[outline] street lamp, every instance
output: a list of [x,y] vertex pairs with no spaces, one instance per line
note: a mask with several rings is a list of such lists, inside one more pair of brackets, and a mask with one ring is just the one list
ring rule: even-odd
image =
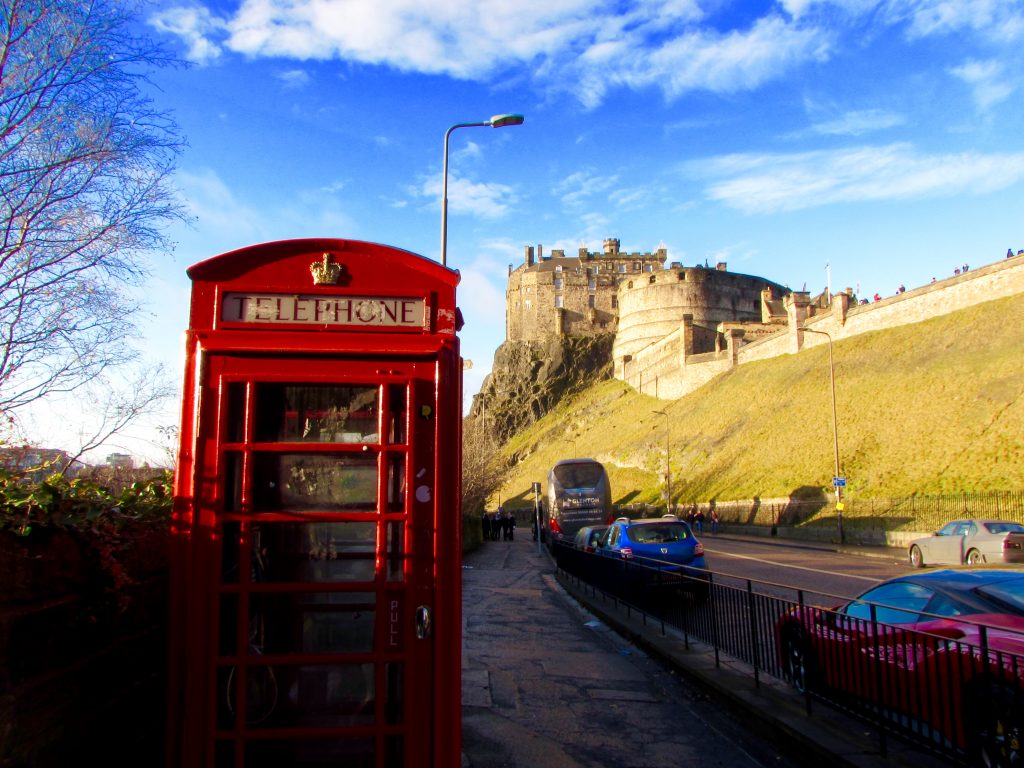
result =
[[667,503],[666,507],[667,513],[671,514],[672,494],[671,469],[670,460],[670,423],[668,419],[668,415],[665,411],[659,410],[655,410],[652,412],[666,417],[666,475]]
[[830,374],[834,448],[835,475],[833,481],[836,498],[837,522],[839,542],[844,543],[844,534],[842,516],[843,508],[840,466],[835,385],[835,379],[832,338],[828,332],[803,327],[798,330],[827,336],[828,341]]
[[446,266],[447,231],[447,216],[448,200],[447,195],[448,175],[449,138],[453,131],[459,128],[470,127],[491,127],[498,128],[508,126],[521,125],[524,121],[524,116],[517,114],[504,114],[493,116],[488,121],[459,123],[452,126],[446,131],[444,139],[444,146],[442,204],[441,260],[441,265]]

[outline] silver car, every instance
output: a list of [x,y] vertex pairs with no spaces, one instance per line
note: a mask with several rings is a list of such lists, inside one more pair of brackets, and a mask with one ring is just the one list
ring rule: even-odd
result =
[[576,534],[574,538],[574,544],[575,548],[587,552],[594,552],[596,543],[609,527],[608,525],[600,525],[596,526],[586,526],[580,529]]
[[912,541],[909,546],[909,559],[914,567],[937,564],[950,565],[993,563],[1024,563],[1024,525],[1010,521],[975,519],[962,519],[950,522],[930,536]]

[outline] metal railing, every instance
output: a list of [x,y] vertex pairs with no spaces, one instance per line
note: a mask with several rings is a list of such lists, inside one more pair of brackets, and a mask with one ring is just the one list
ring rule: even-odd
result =
[[[695,639],[713,648],[717,665],[722,653],[748,664],[758,686],[761,674],[784,680],[804,695],[808,714],[812,714],[812,702],[819,702],[872,724],[878,730],[882,755],[886,753],[888,735],[897,735],[958,765],[1020,765],[1024,727],[1024,633],[1005,627],[992,628],[963,617],[952,619],[898,607],[852,601],[848,598],[713,572],[699,576],[666,570],[669,564],[639,559],[623,560],[558,545],[554,551],[559,570],[611,596],[649,620],[681,630],[687,644]],[[921,632],[899,625],[910,613],[936,619],[932,632]],[[848,611],[833,608],[839,604],[856,606]]]

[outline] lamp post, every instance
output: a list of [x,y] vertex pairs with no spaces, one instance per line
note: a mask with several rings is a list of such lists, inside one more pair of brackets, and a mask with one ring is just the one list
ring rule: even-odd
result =
[[834,457],[835,475],[833,481],[836,499],[837,523],[839,542],[844,543],[844,535],[842,515],[844,506],[842,500],[842,478],[840,474],[840,465],[837,420],[836,396],[832,336],[827,332],[803,327],[799,330],[826,336],[828,340],[829,360],[831,392],[832,413],[834,444]]
[[449,139],[455,129],[467,127],[490,127],[497,128],[523,124],[525,116],[517,114],[504,114],[493,116],[489,120],[478,122],[469,122],[456,124],[447,129],[444,139],[443,175],[442,186],[442,221],[441,244],[441,264],[446,267],[447,231],[447,219],[448,199],[447,195],[448,177]]
[[652,412],[666,417],[666,478],[667,500],[666,510],[668,514],[671,514],[672,494],[671,469],[670,460],[670,425],[667,412],[660,410],[655,410]]

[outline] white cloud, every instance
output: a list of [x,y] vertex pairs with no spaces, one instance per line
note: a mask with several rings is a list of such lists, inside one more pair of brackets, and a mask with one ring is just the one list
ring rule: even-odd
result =
[[198,63],[206,63],[218,58],[221,54],[220,45],[214,40],[226,30],[226,24],[213,16],[208,9],[200,6],[177,6],[152,15],[149,20],[150,24],[160,32],[174,36],[182,40],[186,46],[186,59]]
[[276,78],[282,82],[286,88],[302,88],[310,82],[310,76],[304,70],[298,69],[289,69],[276,73]]
[[975,101],[981,111],[987,111],[992,107],[1006,100],[1014,92],[1014,86],[1007,82],[1003,65],[997,61],[981,61],[971,60],[958,67],[952,69],[950,73],[963,81],[972,88]]
[[191,215],[195,217],[197,229],[223,234],[227,240],[237,238],[236,242],[258,242],[251,235],[260,232],[264,219],[260,212],[238,200],[225,182],[211,169],[202,169],[197,171],[178,170],[175,179]]
[[802,209],[837,203],[946,197],[961,194],[982,194],[997,191],[1024,179],[1024,153],[984,154],[973,152],[939,155],[919,155],[906,143],[877,147],[859,147],[833,151],[820,151],[790,154],[739,154],[724,156],[690,166],[710,181],[706,191],[708,198],[749,213],[767,213]]
[[1024,29],[1024,10],[1018,0],[892,0],[889,11],[898,17],[906,17],[909,21],[908,35],[913,38],[944,34],[955,34],[967,31],[980,33],[994,40],[1006,41],[1019,40]]
[[809,134],[820,135],[835,135],[858,136],[877,131],[900,126],[906,124],[906,118],[902,115],[877,109],[850,111],[833,119],[816,122],[806,130],[794,135],[799,138]]
[[[492,182],[475,182],[449,173],[448,184],[448,214],[468,214],[487,219],[497,219],[506,215],[510,207],[518,201],[518,197],[510,186]],[[420,187],[409,190],[416,196],[440,200],[442,192],[442,180],[440,174],[427,180]]]
[[605,193],[615,188],[618,183],[618,176],[611,174],[599,174],[585,169],[572,174],[553,186],[552,193],[561,198],[564,207],[576,209],[584,205],[585,198]]
[[634,88],[659,87],[672,99],[690,90],[733,91],[755,87],[786,72],[799,63],[825,57],[830,37],[820,29],[772,15],[753,22],[749,28],[720,30],[709,25],[697,0],[419,0],[245,0],[232,18],[222,21],[200,5],[174,7],[150,19],[160,31],[182,38],[192,59],[207,62],[228,51],[250,57],[275,57],[302,61],[339,59],[409,72],[441,74],[463,79],[490,80],[505,72],[526,67],[541,87],[572,93],[586,106],[599,105],[610,88],[623,85]]
[[829,36],[823,30],[791,24],[778,16],[758,20],[750,30],[734,31],[724,35],[702,30],[679,36],[651,53],[649,64],[640,66],[624,78],[634,86],[657,81],[670,97],[695,89],[729,92],[755,88],[767,81],[783,74],[794,66],[809,60],[824,60],[830,44]]

